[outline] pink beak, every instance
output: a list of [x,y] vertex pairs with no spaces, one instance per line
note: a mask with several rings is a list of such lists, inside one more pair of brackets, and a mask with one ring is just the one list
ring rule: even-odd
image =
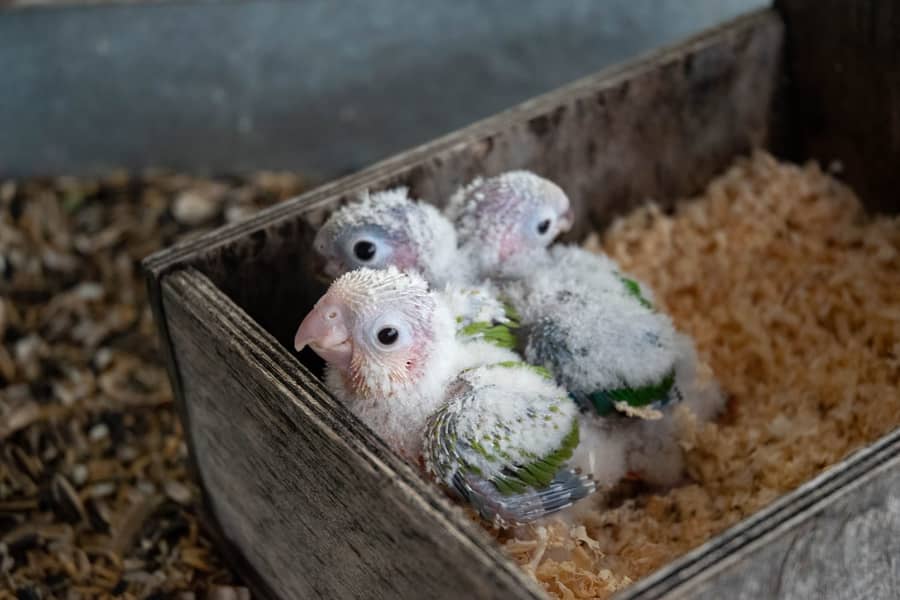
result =
[[308,345],[329,364],[341,369],[348,368],[352,355],[353,347],[349,332],[342,315],[339,304],[335,302],[325,294],[309,314],[304,318],[295,335],[294,346],[298,352]]
[[338,277],[343,274],[346,270],[341,262],[335,259],[327,259],[323,268],[324,273],[328,276],[333,279]]
[[575,217],[574,212],[570,205],[566,210],[560,217],[558,222],[559,224],[559,231],[562,233],[566,232],[570,230],[574,224]]

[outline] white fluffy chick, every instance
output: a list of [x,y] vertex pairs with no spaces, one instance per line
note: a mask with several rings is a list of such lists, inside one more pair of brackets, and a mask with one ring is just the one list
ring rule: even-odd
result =
[[391,266],[404,270],[416,270],[433,286],[440,287],[450,282],[470,282],[472,278],[468,263],[459,260],[456,233],[453,226],[434,206],[409,198],[407,188],[399,187],[373,194],[364,193],[358,200],[335,211],[318,231],[314,243],[315,250],[325,259],[325,272],[332,277],[363,267],[378,269]]
[[479,280],[506,274],[505,269],[509,261],[536,248],[545,248],[560,234],[570,229],[573,223],[573,214],[568,197],[558,185],[527,171],[512,171],[486,179],[478,178],[456,192],[449,201],[444,213],[453,223],[457,231],[460,252],[464,260],[474,271],[475,278]]
[[294,341],[298,350],[308,345],[327,361],[326,383],[331,392],[407,461],[421,467],[424,461],[428,471],[440,482],[467,500],[483,517],[500,527],[533,521],[568,506],[595,491],[595,479],[606,486],[615,482],[625,470],[621,443],[604,439],[598,430],[580,439],[581,423],[577,408],[562,390],[538,370],[522,363],[516,354],[481,339],[461,340],[445,298],[429,290],[425,281],[415,274],[405,274],[392,267],[382,270],[359,269],[337,279],[299,326]]
[[[680,476],[680,450],[674,445],[670,408],[682,400],[702,419],[712,416],[723,402],[714,383],[698,380],[692,341],[676,332],[669,318],[652,308],[649,290],[621,273],[614,260],[571,246],[546,246],[572,223],[568,198],[557,185],[527,172],[510,172],[499,177],[475,181],[456,194],[447,209],[459,228],[460,253],[454,258],[447,248],[455,238],[432,207],[392,191],[385,192],[382,206],[375,194],[368,203],[346,206],[327,222],[320,237],[329,240],[358,239],[349,231],[370,231],[370,219],[383,229],[393,222],[392,234],[377,237],[382,267],[391,264],[421,273],[438,286],[448,279],[462,283],[448,288],[459,333],[504,347],[521,349],[527,361],[548,368],[584,409],[600,416],[596,426],[608,429],[611,421],[634,448],[628,467],[653,483],[670,484]],[[472,295],[472,273],[493,274],[495,278]],[[417,239],[444,240],[441,253],[430,252]],[[333,256],[335,244],[316,247],[327,256]],[[651,448],[664,448],[653,461]],[[655,423],[635,424],[641,418],[651,418]],[[651,469],[672,462],[673,468]]]
[[[482,275],[493,277],[500,294],[518,313],[520,349],[528,362],[549,369],[584,409],[606,418],[618,417],[632,444],[628,466],[653,483],[672,484],[681,477],[680,451],[675,440],[671,407],[682,402],[701,419],[711,418],[723,405],[723,397],[714,381],[698,376],[696,351],[690,338],[677,332],[668,316],[654,309],[648,288],[623,274],[612,259],[565,244],[548,248],[551,238],[539,234],[568,223],[569,200],[559,188],[532,174],[517,172],[471,183],[456,194],[447,210],[457,226],[460,247],[469,256],[482,255],[474,261]],[[656,422],[635,423],[635,417]]]

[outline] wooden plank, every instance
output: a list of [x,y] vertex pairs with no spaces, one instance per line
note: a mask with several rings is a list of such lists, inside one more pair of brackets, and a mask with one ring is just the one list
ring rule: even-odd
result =
[[270,595],[282,598],[541,598],[543,592],[516,566],[506,559],[486,534],[394,454],[381,441],[324,391],[323,386],[272,338],[220,292],[204,275],[190,269],[168,275],[162,285],[163,305],[177,365],[186,423],[201,477],[200,482],[214,516],[231,548],[241,555],[255,581],[265,581]]
[[323,285],[314,278],[317,266],[310,248],[314,230],[328,212],[360,190],[403,184],[410,187],[415,195],[440,204],[461,184],[473,177],[519,167],[530,168],[562,183],[572,198],[581,225],[577,237],[650,198],[669,202],[700,189],[712,176],[729,165],[735,155],[766,143],[780,60],[781,22],[772,11],[764,11],[740,19],[669,50],[664,50],[629,65],[592,76],[377,165],[361,173],[320,188],[248,220],[154,255],[145,264],[157,280],[169,269],[191,264],[209,276],[226,294],[287,346],[297,320],[321,293]]
[[[308,241],[312,229],[337,205],[362,190],[405,184],[415,195],[440,205],[460,185],[477,175],[493,174],[511,168],[529,168],[562,183],[572,198],[581,224],[573,238],[605,224],[614,216],[650,198],[665,202],[697,191],[737,155],[766,144],[770,134],[771,108],[781,65],[782,24],[776,13],[767,10],[748,15],[675,46],[593,75],[378,164],[366,170],[318,188],[294,200],[269,209],[248,220],[177,245],[152,256],[144,263],[155,279],[160,279],[166,271],[190,264],[201,270],[256,318],[263,318],[269,307],[256,305],[256,297],[300,299],[315,293],[296,286],[298,268],[310,271]],[[287,293],[271,293],[279,286],[288,286]],[[263,322],[270,331],[277,323]],[[264,268],[269,278],[257,276]],[[257,294],[260,286],[272,286]]]
[[[254,597],[260,600],[274,600],[278,597],[272,592],[268,585],[249,564],[241,551],[228,542],[216,521],[210,502],[210,496],[205,493],[193,437],[189,433],[185,436],[188,453],[187,460],[189,473],[201,489],[201,515],[218,551],[233,568],[240,572],[242,577],[254,589]],[[151,272],[145,271],[145,276],[150,306],[157,329],[160,349],[173,392],[175,407],[185,431],[189,431],[188,409],[182,389],[181,380],[167,321],[164,314],[161,282],[155,279]]]
[[788,48],[790,87],[790,113],[796,140],[795,154],[799,158],[815,158],[823,162],[840,161],[844,169],[844,177],[872,210],[895,212],[900,211],[900,117],[900,3],[887,0],[777,0],[777,5],[788,25]]
[[756,598],[778,598],[795,599],[818,598],[853,599],[857,598],[890,599],[900,597],[900,478],[900,429],[855,454],[711,541],[626,590],[617,599],[683,598],[716,599],[726,597],[738,600]]

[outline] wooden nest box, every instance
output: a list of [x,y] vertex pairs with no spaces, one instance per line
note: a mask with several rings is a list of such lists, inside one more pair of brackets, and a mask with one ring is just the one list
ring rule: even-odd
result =
[[[226,552],[260,598],[540,598],[544,593],[463,512],[397,457],[328,394],[316,376],[322,365],[290,350],[297,323],[324,290],[311,247],[316,228],[330,211],[359,192],[406,184],[416,198],[444,199],[472,177],[523,167],[565,184],[582,226],[575,238],[649,199],[676,198],[694,194],[738,156],[760,146],[789,159],[841,160],[844,175],[872,211],[900,212],[900,4],[886,0],[782,0],[775,8],[755,13],[638,60],[595,74],[327,185],[238,223],[157,253],[145,262],[152,302],[199,484]],[[870,577],[854,578],[860,557],[892,551],[895,569],[900,531],[874,526],[862,541],[845,522],[858,518],[897,523],[886,516],[900,494],[900,433],[894,432],[621,593],[620,598],[711,598],[802,597],[804,581],[828,586],[834,597],[849,598],[876,592]],[[794,547],[795,539],[814,528],[826,531],[829,545]],[[900,597],[900,577],[874,574],[886,595]],[[796,572],[793,587],[784,585],[784,572]]]

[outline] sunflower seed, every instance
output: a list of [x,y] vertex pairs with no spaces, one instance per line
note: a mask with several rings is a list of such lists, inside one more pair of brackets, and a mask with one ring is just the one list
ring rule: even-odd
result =
[[104,423],[99,423],[91,428],[88,435],[89,439],[96,442],[104,439],[109,436],[109,430],[108,426]]
[[86,482],[88,475],[88,471],[87,467],[83,464],[77,464],[72,467],[71,474],[72,480],[75,485],[80,487]]

